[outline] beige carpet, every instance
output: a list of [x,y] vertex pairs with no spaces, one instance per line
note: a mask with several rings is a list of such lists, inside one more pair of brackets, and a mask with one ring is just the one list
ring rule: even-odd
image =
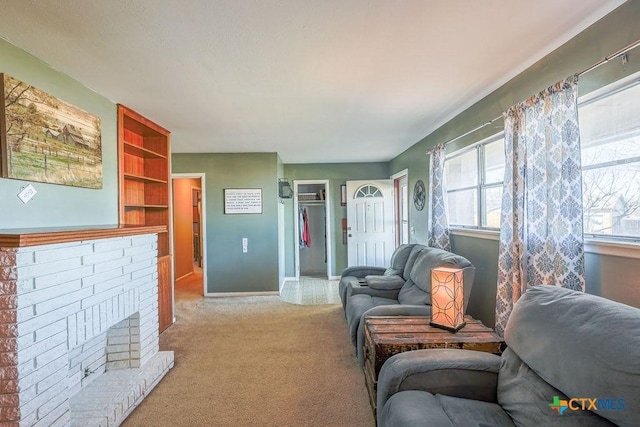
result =
[[122,426],[374,426],[372,411],[369,405],[363,374],[359,368],[348,336],[341,306],[335,304],[309,306],[288,304],[276,296],[259,297],[203,298],[197,294],[198,287],[177,287],[176,323],[161,335],[161,349],[175,351],[175,366],[156,388],[129,417]]

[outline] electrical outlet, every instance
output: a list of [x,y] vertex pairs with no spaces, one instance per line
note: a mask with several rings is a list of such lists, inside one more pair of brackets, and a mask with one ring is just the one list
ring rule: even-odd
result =
[[28,203],[35,195],[37,192],[34,187],[30,184],[26,185],[28,186],[23,187],[17,195],[24,204]]

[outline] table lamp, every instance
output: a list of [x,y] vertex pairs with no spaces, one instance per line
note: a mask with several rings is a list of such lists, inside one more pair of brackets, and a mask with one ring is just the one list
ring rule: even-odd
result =
[[445,329],[455,333],[465,326],[464,315],[464,303],[463,270],[460,268],[438,267],[432,269],[431,280],[431,318],[430,325],[439,328]]

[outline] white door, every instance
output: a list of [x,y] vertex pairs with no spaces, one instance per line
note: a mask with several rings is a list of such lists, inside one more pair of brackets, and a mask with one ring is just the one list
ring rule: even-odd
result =
[[347,181],[346,185],[347,195],[347,226],[348,248],[348,266],[360,265],[388,267],[390,263],[390,259],[395,247],[393,193],[393,180],[360,180],[358,181]]

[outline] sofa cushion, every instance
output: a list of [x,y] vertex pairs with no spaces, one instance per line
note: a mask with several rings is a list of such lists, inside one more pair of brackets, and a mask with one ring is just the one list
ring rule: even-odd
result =
[[514,352],[511,348],[507,348],[502,356],[502,362],[498,377],[497,399],[500,405],[510,416],[516,425],[529,426],[551,426],[556,425],[582,427],[597,426],[614,426],[611,422],[589,411],[582,411],[564,410],[562,415],[549,406],[553,401],[555,395],[561,400],[568,400],[567,396],[546,382],[526,365]]
[[405,280],[401,276],[395,275],[385,275],[383,276],[366,276],[365,280],[367,285],[373,289],[386,290],[399,289],[405,284]]
[[398,392],[389,398],[381,412],[378,422],[379,427],[438,426],[436,427],[456,426],[460,427],[485,426],[515,426],[508,416],[497,404],[433,394],[415,390]]
[[[523,362],[545,381],[570,398],[600,398],[607,404],[617,403],[617,399],[622,399],[626,410],[613,410],[609,408],[597,410],[598,415],[620,425],[638,425],[637,408],[640,408],[640,394],[637,389],[640,382],[640,358],[637,351],[629,351],[640,347],[640,310],[635,308],[596,296],[553,286],[542,285],[529,288],[515,305],[505,330],[505,341]],[[613,403],[605,400],[613,398]]]
[[417,244],[413,246],[413,247],[407,259],[402,275],[405,280],[409,280],[411,271],[417,258],[422,251],[428,248],[427,246]]
[[430,293],[425,292],[416,285],[412,280],[408,280],[402,287],[398,295],[398,301],[400,304],[413,305],[431,305],[430,297]]
[[398,275],[402,275],[406,264],[410,254],[415,244],[404,244],[397,247],[392,255],[390,262],[390,267],[385,270],[384,275],[388,275],[393,276]]

